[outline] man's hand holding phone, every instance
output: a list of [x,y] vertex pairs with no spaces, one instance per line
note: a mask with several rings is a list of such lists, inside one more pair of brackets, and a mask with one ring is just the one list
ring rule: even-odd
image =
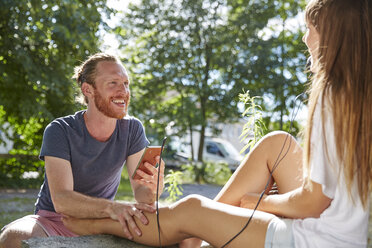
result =
[[137,183],[144,186],[150,190],[154,195],[156,194],[158,178],[158,171],[160,168],[159,187],[159,196],[162,192],[164,187],[164,169],[165,165],[163,159],[160,164],[160,160],[161,146],[151,146],[146,148],[131,178]]

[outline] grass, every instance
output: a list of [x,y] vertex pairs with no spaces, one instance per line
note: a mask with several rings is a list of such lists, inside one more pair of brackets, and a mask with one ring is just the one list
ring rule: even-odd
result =
[[2,199],[0,205],[0,226],[1,228],[5,225],[13,221],[26,215],[33,214],[34,205],[36,199],[31,198],[27,198],[13,197],[15,198]]
[[126,169],[124,168],[122,172],[122,174],[121,181],[119,186],[118,191],[115,197],[115,200],[126,201],[133,201],[134,199],[134,198],[128,174]]

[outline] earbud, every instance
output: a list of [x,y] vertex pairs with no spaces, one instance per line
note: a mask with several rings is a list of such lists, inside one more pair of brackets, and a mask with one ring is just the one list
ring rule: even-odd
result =
[[311,71],[310,70],[312,63],[312,56],[309,56],[307,60],[306,65],[305,67],[307,71]]

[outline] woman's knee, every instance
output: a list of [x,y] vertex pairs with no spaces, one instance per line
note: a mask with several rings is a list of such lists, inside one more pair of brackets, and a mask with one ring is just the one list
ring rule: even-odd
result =
[[204,197],[200,195],[194,194],[192,194],[185,197],[172,205],[172,208],[178,211],[185,213],[190,211],[191,212],[195,211],[201,207],[204,201],[205,201],[209,198]]
[[300,157],[302,162],[302,149],[294,137],[290,134],[286,132],[282,131],[273,131],[263,137],[263,138],[258,145],[259,150],[260,154],[264,155],[267,161],[267,165],[271,168],[271,165],[279,160],[283,159],[285,157],[296,154]]
[[184,239],[190,237],[190,231],[195,228],[195,220],[200,218],[199,214],[204,211],[202,211],[208,200],[213,201],[205,197],[195,194],[191,195],[187,196],[180,200],[170,206],[170,210],[172,218],[171,217],[172,226],[173,230],[178,230],[176,231],[185,235]]
[[291,139],[293,138],[292,135],[287,132],[283,131],[273,131],[267,134],[263,137],[263,140],[267,140],[273,142],[283,141],[290,138]]
[[274,151],[275,149],[279,150],[284,148],[293,147],[291,148],[298,147],[298,145],[296,139],[290,134],[284,131],[274,131],[265,135],[260,142],[262,144],[259,144],[265,148],[263,149],[270,151]]

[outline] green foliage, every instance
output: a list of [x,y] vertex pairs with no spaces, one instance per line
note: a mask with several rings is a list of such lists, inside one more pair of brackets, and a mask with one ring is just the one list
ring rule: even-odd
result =
[[[133,83],[131,113],[143,120],[149,134],[156,139],[171,130],[172,135],[182,136],[186,133],[200,132],[198,159],[201,161],[205,130],[209,128],[218,133],[214,123],[231,123],[240,117],[238,96],[243,88],[264,98],[257,99],[264,112],[272,113],[262,117],[268,129],[284,129],[288,123],[286,117],[291,109],[291,100],[303,90],[304,77],[301,70],[306,61],[303,52],[306,46],[301,42],[302,29],[286,26],[304,7],[304,1],[287,0],[283,1],[271,0],[260,1],[252,0],[184,0],[180,1],[160,0],[142,0],[136,5],[132,4],[128,7],[125,18],[115,30],[121,40],[122,51],[129,66]],[[43,129],[54,118],[72,113],[82,107],[75,103],[78,88],[71,79],[73,67],[92,53],[99,51],[100,42],[100,27],[108,28],[102,20],[102,14],[109,16],[113,11],[106,7],[106,0],[49,0],[25,0],[17,1],[5,0],[0,2],[0,131],[14,142],[13,154],[23,154],[36,155],[41,145]]]
[[[243,28],[236,33],[237,41],[235,45],[236,52],[230,55],[232,68],[233,80],[239,81],[240,80],[244,81],[247,87],[242,88],[249,90],[252,94],[262,96],[262,99],[257,99],[262,108],[265,113],[264,122],[269,131],[275,128],[282,129],[287,121],[286,118],[289,114],[292,108],[291,102],[296,96],[304,91],[304,83],[307,77],[303,74],[306,59],[304,54],[306,47],[302,40],[303,33],[301,27],[295,26],[303,21],[296,18],[297,14],[304,9],[305,1],[286,0],[284,1],[268,0],[266,1],[250,1],[250,7],[245,8],[242,3],[247,3],[248,1],[230,1],[232,7],[229,13],[230,17],[231,25],[239,25]],[[257,33],[251,33],[250,31],[254,25],[261,26]],[[259,13],[256,17],[250,13],[255,12]]]
[[[20,155],[16,155],[18,156],[0,157],[0,188],[35,188],[39,187],[43,179],[43,162],[39,160],[36,156],[30,156],[26,155],[22,156]],[[36,178],[32,178],[26,179],[22,178],[25,172],[31,172],[29,171],[38,172],[39,176]]]
[[129,176],[126,168],[124,167],[122,171],[120,184],[119,185],[117,193],[115,196],[115,200],[132,201],[134,201],[133,193],[129,178]]
[[179,197],[183,195],[183,189],[181,185],[182,183],[182,179],[183,173],[180,171],[176,171],[170,170],[166,176],[165,177],[166,190],[169,194],[169,196],[167,199],[167,200],[172,202],[176,201]]
[[260,106],[256,102],[257,96],[252,97],[249,95],[249,91],[242,93],[239,96],[241,102],[244,103],[245,109],[242,116],[248,118],[243,128],[242,134],[240,136],[242,142],[247,144],[242,148],[241,153],[247,150],[250,151],[258,141],[264,134],[265,128],[262,117],[262,110]]
[[200,184],[202,183],[206,183],[220,185],[224,185],[231,176],[233,174],[226,163],[199,162],[191,162],[186,164],[181,167],[183,171],[183,181],[190,182],[195,182]]
[[181,170],[183,174],[182,175],[182,182],[185,183],[191,184],[196,182],[196,177],[197,169],[195,169],[196,165],[196,162],[191,162],[191,161],[188,163],[186,163],[180,166]]
[[206,182],[204,180],[204,179],[206,163],[201,162],[197,161],[191,161],[191,162],[181,166],[181,168],[184,172],[184,177],[185,181],[194,182],[198,183],[198,184]]
[[204,179],[206,183],[220,185],[225,185],[229,178],[231,177],[232,173],[227,163],[215,163],[207,162],[205,168],[205,173]]
[[[176,201],[179,197],[180,196],[182,196],[182,185],[181,187],[183,173],[180,171],[175,171],[171,170],[165,172],[165,184],[168,185],[165,189],[169,194],[169,196],[166,200],[166,201],[170,201],[172,202]],[[125,167],[122,171],[121,179],[117,194],[116,193],[115,200],[134,201],[132,188],[130,182],[128,173]]]
[[0,189],[10,189],[8,188],[15,189],[38,189],[43,182],[43,177],[33,178],[26,178],[28,179],[18,178],[0,177],[0,180],[2,180],[0,183]]
[[[169,197],[165,200],[168,201],[173,202],[177,200],[181,195],[182,197],[182,190],[183,190],[181,185],[182,183],[183,173],[180,171],[176,171],[170,170],[165,172],[165,183],[166,187],[165,190],[169,193]],[[122,173],[121,180],[115,199],[118,200],[134,200],[133,197],[133,193],[132,188],[130,182],[128,173],[126,169],[123,169]]]
[[[125,53],[133,71],[132,76],[136,84],[132,84],[133,104],[132,111],[144,121],[146,126],[151,126],[156,131],[164,129],[171,120],[173,124],[173,131],[175,135],[182,135],[187,131],[192,132],[196,130],[201,133],[199,148],[198,161],[202,156],[201,152],[204,140],[204,134],[206,127],[214,128],[210,120],[221,123],[235,121],[239,116],[237,107],[238,97],[237,92],[241,87],[225,79],[227,73],[225,60],[228,56],[231,37],[227,37],[229,25],[226,21],[224,1],[203,1],[199,0],[177,1],[158,0],[156,1],[144,0],[139,4],[130,6],[125,16],[126,20],[117,31],[123,41],[123,45],[126,49]],[[149,123],[150,119],[157,121]],[[134,36],[134,42],[130,41]]]
[[0,54],[2,54],[0,62],[0,72],[1,76],[0,83],[0,105],[3,105],[6,112],[6,117],[14,117],[14,121],[27,120],[31,117],[47,118],[49,120],[57,116],[67,114],[77,108],[74,104],[74,88],[70,78],[73,72],[73,66],[77,64],[79,60],[83,59],[89,54],[98,50],[99,41],[97,35],[98,29],[101,22],[101,15],[98,9],[106,10],[105,1],[63,1],[59,0],[45,1],[23,0],[25,1],[1,1],[0,9],[1,13],[0,22]]
[[[113,11],[106,7],[106,0],[71,0],[67,1],[61,0],[27,0],[17,1],[5,0],[0,2],[0,132],[15,143],[11,154],[37,155],[41,145],[43,131],[46,125],[56,117],[72,114],[81,107],[74,101],[77,94],[77,86],[71,79],[73,72],[73,67],[89,55],[99,50],[100,41],[99,30],[100,26],[105,27],[101,14],[109,14]],[[21,166],[37,167],[41,164],[23,160],[16,163],[25,163]],[[14,166],[15,162],[6,162],[6,166]],[[4,136],[0,136],[1,141],[4,142]]]
[[287,27],[284,24],[293,19],[304,6],[304,0],[298,1],[291,0],[281,1],[272,0],[260,1],[185,0],[181,1],[157,0],[143,0],[136,4],[129,5],[125,14],[125,18],[115,30],[121,40],[124,56],[131,72],[132,82],[132,99],[131,112],[144,121],[148,133],[155,133],[162,136],[169,129],[173,135],[181,136],[187,133],[191,134],[196,131],[200,133],[199,150],[196,158],[201,162],[205,131],[208,127],[213,133],[218,132],[215,123],[230,123],[236,121],[240,116],[238,105],[239,100],[238,96],[243,88],[271,100],[270,103],[260,101],[264,111],[269,111],[268,121],[279,121],[281,127],[290,108],[290,99],[304,90],[302,72],[305,60],[303,53],[305,46],[301,41],[302,33],[300,29]]

